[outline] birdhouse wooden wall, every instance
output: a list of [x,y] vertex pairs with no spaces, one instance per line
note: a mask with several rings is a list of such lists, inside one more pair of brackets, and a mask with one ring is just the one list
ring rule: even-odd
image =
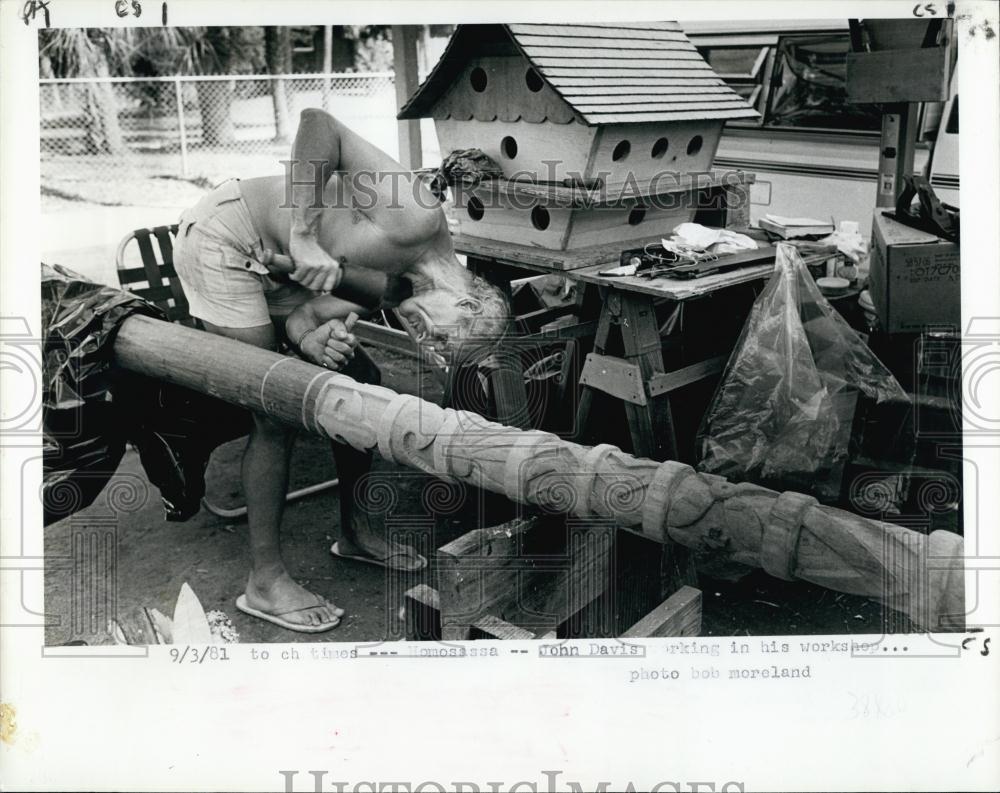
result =
[[457,222],[459,232],[469,236],[557,250],[564,250],[642,238],[664,233],[681,223],[692,220],[698,209],[695,190],[657,197],[653,200],[631,199],[616,201],[609,204],[566,206],[562,201],[518,195],[506,195],[486,186],[454,190],[455,204],[453,216]]
[[484,207],[484,203],[473,201],[471,208],[468,198],[461,208],[456,207],[455,216],[458,222],[458,231],[468,236],[556,250],[565,250],[650,237],[660,234],[669,236],[669,230],[693,218],[696,208],[689,206],[679,206],[673,209],[636,207],[632,209],[604,207],[585,209],[570,209],[546,206],[540,202],[530,208],[504,200],[497,205]]
[[[461,149],[479,148],[500,166],[506,180],[519,183],[573,185],[610,193],[627,185],[648,185],[663,180],[676,184],[676,175],[710,171],[726,119],[754,117],[756,113],[721,80],[674,22],[564,24],[460,25],[437,66],[400,112],[399,118],[434,117],[442,156]],[[666,207],[651,201],[551,204],[538,194],[518,195],[503,184],[456,192],[456,215],[461,233],[501,241],[564,249],[662,234],[694,215],[696,201]]]
[[592,125],[579,123],[571,106],[541,77],[529,61],[518,53],[470,58],[445,94],[434,104],[433,115],[441,152],[478,147],[500,165],[505,177],[560,182],[567,180],[589,183],[601,177],[608,186],[629,181],[645,181],[666,170],[705,171],[712,165],[724,122],[716,120],[617,123]]
[[584,125],[574,121],[565,124],[537,123],[520,120],[516,121],[461,121],[450,118],[442,120],[434,120],[441,152],[447,152],[463,148],[479,148],[500,166],[505,177],[535,180],[560,182],[574,178],[587,178],[590,155],[597,135],[597,128]]
[[586,178],[591,181],[600,177],[605,185],[619,185],[631,181],[642,183],[676,173],[694,173],[708,171],[711,167],[721,136],[723,123],[718,121],[677,121],[673,122],[621,123],[599,126],[590,155]]
[[629,181],[644,182],[666,172],[692,173],[709,170],[716,154],[723,127],[722,121],[653,122],[587,126],[574,121],[559,125],[546,122],[458,120],[448,118],[435,121],[441,152],[465,148],[479,148],[500,166],[506,178],[561,182],[567,181],[591,183],[600,178],[608,186],[620,185]]

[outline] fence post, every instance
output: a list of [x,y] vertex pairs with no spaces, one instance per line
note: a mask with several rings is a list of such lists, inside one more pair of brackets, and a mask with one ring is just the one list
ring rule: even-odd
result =
[[[392,25],[391,30],[393,52],[394,76],[397,104],[397,108],[402,108],[418,87],[417,49],[416,45],[417,25]],[[398,120],[399,161],[406,169],[413,170],[420,168],[422,157],[421,125],[419,119]]]
[[174,81],[179,127],[179,132],[181,152],[181,168],[183,177],[188,177],[187,147],[183,97],[180,78],[176,77]]
[[332,71],[332,26],[328,25],[324,27],[323,37],[324,51],[323,69],[324,75],[322,90],[322,108],[329,113],[330,107],[331,81],[329,76]]

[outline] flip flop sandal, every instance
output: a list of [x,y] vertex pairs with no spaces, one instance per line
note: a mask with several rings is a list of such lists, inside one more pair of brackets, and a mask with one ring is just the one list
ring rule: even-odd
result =
[[397,567],[389,564],[389,560],[397,557],[411,559],[410,554],[401,551],[392,553],[383,559],[378,559],[368,556],[342,553],[339,549],[339,543],[336,541],[330,549],[331,554],[339,558],[361,562],[406,573],[411,572],[417,572],[427,567],[427,560],[418,554],[417,555],[421,562],[420,566],[409,569]]
[[341,620],[335,616],[331,622],[318,625],[309,625],[291,622],[282,617],[315,608],[320,605],[333,605],[324,599],[317,596],[318,601],[315,605],[291,610],[275,614],[261,611],[249,605],[245,594],[241,594],[236,600],[235,605],[241,611],[249,615],[266,621],[292,631],[303,633],[318,633],[327,631],[339,625]]

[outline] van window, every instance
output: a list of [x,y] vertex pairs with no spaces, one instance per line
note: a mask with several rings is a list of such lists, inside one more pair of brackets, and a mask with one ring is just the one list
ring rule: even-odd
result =
[[765,68],[770,47],[758,45],[754,46],[716,46],[700,47],[699,52],[722,79],[730,87],[763,115],[764,106]]
[[851,40],[847,34],[827,34],[812,36],[787,36],[779,38],[770,85],[770,94],[764,124],[770,126],[838,129],[860,131],[879,131],[881,127],[881,116],[876,105],[849,103],[846,98],[846,62]]

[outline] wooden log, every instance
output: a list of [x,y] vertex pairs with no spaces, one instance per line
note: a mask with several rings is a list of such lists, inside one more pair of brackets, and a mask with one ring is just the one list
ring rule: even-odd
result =
[[442,408],[419,398],[364,384],[301,361],[225,338],[136,315],[123,322],[113,349],[120,367],[197,390],[362,450],[378,451],[386,460],[452,481],[459,481],[506,495],[514,501],[591,519],[603,519],[661,542],[672,540],[684,546],[756,567],[787,580],[800,579],[839,591],[870,597],[906,614],[920,629],[939,630],[961,627],[964,617],[962,537],[942,530],[927,535],[818,504],[814,499],[794,492],[779,493],[753,484],[732,484],[719,476],[699,473],[685,464],[636,458],[610,445],[582,446],[542,431],[523,430],[492,423],[473,413]]

